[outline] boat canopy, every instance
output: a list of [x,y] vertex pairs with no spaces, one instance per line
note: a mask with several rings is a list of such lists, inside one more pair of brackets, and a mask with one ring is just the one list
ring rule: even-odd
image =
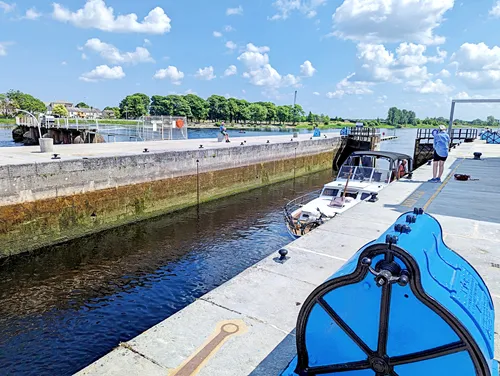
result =
[[397,166],[398,161],[407,160],[408,162],[408,171],[410,174],[413,170],[413,158],[408,155],[396,152],[382,151],[356,151],[351,154],[347,160],[348,161],[353,159],[351,158],[360,158],[364,157],[381,158],[388,159],[391,165],[391,169],[393,168],[392,166]]
[[400,160],[412,160],[413,158],[405,154],[395,152],[377,151],[356,151],[351,154],[352,157],[370,156],[390,159],[395,161]]

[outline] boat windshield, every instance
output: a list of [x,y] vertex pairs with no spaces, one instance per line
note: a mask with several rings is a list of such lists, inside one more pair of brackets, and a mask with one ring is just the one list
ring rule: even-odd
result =
[[372,182],[379,183],[383,183],[387,184],[390,183],[391,173],[389,170],[378,168],[366,167],[342,166],[337,176],[337,180],[347,180],[349,177],[351,181],[357,181],[370,183]]

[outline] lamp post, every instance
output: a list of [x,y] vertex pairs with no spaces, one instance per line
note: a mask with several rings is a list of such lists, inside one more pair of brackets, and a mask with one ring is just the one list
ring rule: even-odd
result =
[[31,113],[27,111],[19,109],[16,109],[17,112],[21,112],[26,114],[30,116],[35,120],[37,128],[38,128],[39,134],[39,138],[42,138],[42,133],[40,124],[37,118]]
[[19,109],[16,110],[19,112],[25,113],[34,119],[39,132],[39,139],[40,151],[43,153],[49,152],[53,151],[53,140],[52,138],[44,139],[43,138],[42,132],[39,120],[31,113],[27,111]]

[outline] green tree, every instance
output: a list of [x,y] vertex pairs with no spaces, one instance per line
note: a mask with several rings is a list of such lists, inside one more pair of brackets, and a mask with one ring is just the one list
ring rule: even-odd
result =
[[164,96],[155,95],[151,97],[150,115],[155,116],[164,116],[173,115],[173,105],[171,101],[166,97]]
[[284,105],[286,106],[278,106],[277,111],[277,116],[280,123],[281,124],[283,124],[292,120],[292,106],[288,105]]
[[76,108],[90,108],[90,106],[89,106],[85,103],[83,102],[79,102],[76,106]]
[[238,121],[243,122],[245,125],[250,119],[250,104],[248,101],[244,100],[238,100],[239,111],[238,114]]
[[387,122],[391,125],[395,126],[396,125],[400,124],[401,116],[401,111],[396,107],[391,107],[388,112]]
[[120,111],[119,107],[110,107],[108,106],[104,108],[104,111],[108,111],[109,110],[114,112],[114,114],[115,118],[119,119],[121,114],[120,115]]
[[176,95],[170,95],[166,98],[172,103],[172,115],[175,116],[184,116],[188,118],[192,118],[192,114],[190,106],[186,99],[182,96]]
[[227,102],[228,112],[229,121],[232,123],[237,121],[239,112],[239,104],[237,99],[233,98],[229,98]]
[[267,113],[265,121],[266,121],[270,124],[275,121],[277,120],[277,107],[274,103],[270,102],[257,102],[256,104],[263,106],[266,109]]
[[69,114],[67,108],[62,104],[55,104],[52,109],[52,113],[54,116],[61,117],[68,117]]
[[266,120],[267,114],[267,110],[265,106],[255,103],[249,106],[250,117],[253,122],[261,122]]
[[0,94],[0,115],[5,117],[12,116],[15,112],[15,110],[19,108],[19,106],[15,100],[9,100],[9,99],[6,94]]
[[130,95],[126,97],[121,101],[119,106],[122,118],[139,118],[148,114],[149,113],[150,99],[147,95],[139,93],[135,93],[137,94]]
[[307,117],[306,121],[310,123],[313,123],[315,120],[315,118],[311,111],[310,111]]
[[194,94],[188,94],[184,96],[184,98],[190,106],[192,117],[198,121],[206,120],[208,115],[208,105],[206,101],[200,97]]
[[28,94],[23,93],[19,91],[10,90],[6,95],[8,100],[12,103],[16,105],[16,108],[33,113],[45,113],[47,109],[44,103],[40,100]]
[[493,126],[497,124],[497,122],[495,118],[495,117],[490,115],[490,116],[487,117],[487,121],[486,121],[488,126]]
[[292,107],[292,117],[293,123],[300,121],[303,116],[305,115],[305,111],[303,109],[301,105],[300,105],[297,104]]
[[408,114],[407,124],[414,125],[414,126],[417,125],[417,121],[416,114],[414,111],[409,111]]
[[228,116],[228,104],[226,98],[218,95],[212,95],[207,99],[208,107],[208,118],[213,121],[218,122],[216,121],[227,120]]
[[409,115],[407,110],[405,109],[404,108],[401,112],[401,117],[399,123],[399,124],[404,125],[409,123],[408,121]]

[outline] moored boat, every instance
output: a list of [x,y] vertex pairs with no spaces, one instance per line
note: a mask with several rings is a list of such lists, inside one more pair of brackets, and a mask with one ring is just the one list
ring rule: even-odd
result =
[[363,201],[376,201],[378,193],[394,181],[406,176],[411,177],[413,158],[404,154],[392,152],[370,151],[359,151],[351,154],[339,171],[336,179],[324,185],[323,189],[307,194],[289,202],[284,209],[285,220],[287,228],[291,235],[297,238],[308,233],[336,216],[348,210]]

